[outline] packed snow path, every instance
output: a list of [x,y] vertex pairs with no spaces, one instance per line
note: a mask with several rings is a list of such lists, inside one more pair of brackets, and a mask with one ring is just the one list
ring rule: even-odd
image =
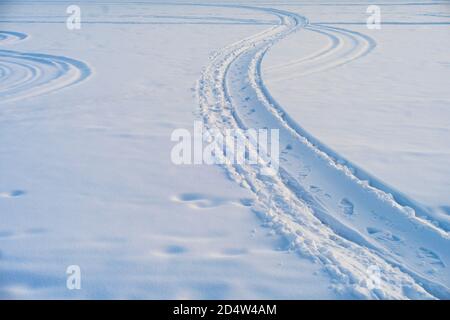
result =
[[[301,76],[342,65],[364,56],[374,49],[376,44],[372,39],[362,34],[343,29],[309,24],[306,18],[286,11],[239,6],[243,9],[262,11],[279,17],[279,25],[229,46],[214,55],[210,64],[205,70],[198,85],[198,95],[205,126],[225,133],[227,129],[267,128],[279,129],[281,158],[279,174],[270,178],[260,175],[261,166],[229,163],[225,167],[236,181],[253,192],[258,200],[254,210],[272,227],[291,240],[293,246],[300,254],[308,256],[322,264],[336,282],[336,288],[359,297],[372,298],[450,298],[448,265],[450,261],[449,235],[446,229],[439,226],[439,221],[431,220],[431,216],[413,201],[388,187],[350,163],[306,133],[288,116],[270,95],[261,76],[261,61],[270,47],[293,32],[302,29],[306,31],[323,33],[332,40],[331,45],[312,56],[299,59],[296,63],[311,63]],[[373,287],[369,273],[374,269],[378,271],[380,283]],[[350,41],[353,45],[342,53],[339,49],[344,41]]]

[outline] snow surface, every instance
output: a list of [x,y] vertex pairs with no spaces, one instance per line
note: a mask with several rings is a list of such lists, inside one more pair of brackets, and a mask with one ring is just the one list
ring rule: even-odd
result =
[[[382,19],[390,23],[376,31],[365,28],[367,3],[343,1],[303,2],[292,1],[204,3],[111,2],[82,2],[82,30],[68,31],[65,25],[67,1],[16,1],[0,3],[0,279],[0,298],[104,298],[108,299],[147,298],[242,299],[246,298],[325,299],[429,299],[450,297],[449,200],[449,65],[450,5],[443,1],[386,1],[382,6]],[[176,166],[170,160],[172,130],[179,128],[191,129],[196,120],[221,131],[230,128],[279,128],[282,153],[279,175],[269,178],[258,174],[261,168],[250,165]],[[82,290],[66,289],[67,266],[80,265],[82,272]],[[376,286],[372,284],[374,267],[377,272]]]
[[[279,43],[264,60],[263,72],[272,95],[299,124],[324,143],[387,183],[428,207],[438,215],[441,211],[447,218],[450,199],[450,160],[450,107],[449,73],[450,23],[450,3],[434,5],[380,5],[383,25],[381,30],[368,30],[363,23],[366,5],[362,4],[340,7],[330,5],[318,11],[316,6],[298,7],[291,6],[284,8],[307,16],[311,23],[358,32],[370,37],[375,46],[368,55],[335,69],[335,65],[352,59],[359,49],[351,50],[352,40],[348,34],[328,29],[328,35],[309,31],[296,33],[289,40]],[[325,58],[312,61],[297,61],[301,58],[326,48],[335,40],[339,41],[339,46]],[[326,73],[319,70],[326,64]],[[362,48],[362,42],[356,45]]]

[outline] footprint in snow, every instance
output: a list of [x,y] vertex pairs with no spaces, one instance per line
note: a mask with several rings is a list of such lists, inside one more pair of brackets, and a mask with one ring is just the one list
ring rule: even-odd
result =
[[307,166],[306,166],[302,168],[299,173],[299,178],[302,180],[308,177],[308,176],[311,172],[311,169]]
[[367,229],[366,227],[367,232],[373,237],[379,240],[385,240],[397,242],[401,241],[401,238],[392,233],[388,231],[386,231],[372,227],[368,227]]
[[310,185],[309,187],[310,191],[314,193],[318,193],[322,191],[320,188],[314,185]]
[[289,153],[293,148],[289,143],[283,150],[283,151],[280,153],[284,155]]
[[353,203],[349,200],[345,198],[344,198],[340,201],[339,205],[344,214],[349,215],[353,215],[354,211],[354,207]]
[[444,263],[440,258],[438,254],[429,249],[423,247],[421,248],[420,248],[418,253],[418,257],[422,259],[426,262],[434,267],[442,268],[446,267]]
[[12,190],[14,191],[6,192],[1,192],[0,195],[1,198],[14,198],[18,197],[23,196],[26,192],[22,190]]
[[187,203],[191,206],[197,209],[201,209],[217,207],[223,205],[231,204],[240,206],[249,207],[253,204],[253,200],[248,198],[242,198],[236,201],[236,200],[231,199],[223,197],[213,196],[205,194],[199,193],[184,193],[173,197],[173,201],[178,202]]
[[165,248],[165,252],[172,255],[176,255],[181,254],[187,252],[187,249],[184,247],[177,245],[171,245]]

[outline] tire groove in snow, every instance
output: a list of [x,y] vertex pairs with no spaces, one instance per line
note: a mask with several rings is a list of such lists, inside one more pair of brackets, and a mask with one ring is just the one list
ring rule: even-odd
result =
[[[86,64],[77,60],[61,56],[35,53],[25,53],[16,51],[0,49],[0,103],[13,102],[19,100],[53,92],[79,83],[87,78],[91,75],[91,70]],[[28,36],[22,33],[6,31],[0,31],[0,46],[13,44],[19,41],[25,40]]]

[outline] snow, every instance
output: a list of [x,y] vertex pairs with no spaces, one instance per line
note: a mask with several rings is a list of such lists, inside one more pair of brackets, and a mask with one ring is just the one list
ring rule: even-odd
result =
[[[307,16],[313,22],[363,33],[371,38],[376,47],[365,57],[338,68],[307,75],[301,75],[309,70],[314,70],[334,59],[333,55],[308,63],[286,64],[324,48],[330,40],[325,35],[312,32],[300,32],[275,47],[265,59],[263,70],[270,92],[292,117],[310,133],[330,147],[382,180],[438,213],[449,206],[450,190],[449,180],[444,177],[450,177],[450,139],[448,121],[450,114],[448,106],[450,99],[448,49],[450,45],[449,19],[444,16],[450,12],[448,3],[430,6],[404,5],[381,6],[383,26],[381,30],[368,30],[365,25],[345,25],[346,22],[364,21],[364,5],[348,6],[341,8],[331,5],[321,9],[320,14],[316,7],[286,8]],[[335,51],[334,56],[345,53],[351,45],[345,35],[332,32],[343,44],[343,48]],[[276,68],[285,65],[284,69]]]
[[[65,24],[67,2],[21,1],[0,4],[0,36],[0,174],[0,298],[175,299],[425,299],[450,298],[448,194],[449,160],[448,109],[448,24],[413,24],[409,22],[449,21],[447,4],[382,5],[383,19],[392,22],[378,30],[368,30],[364,25],[342,24],[347,21],[366,21],[365,4],[353,5],[346,2],[228,2],[224,5],[137,2],[82,2],[82,30],[68,31]],[[240,128],[276,128],[280,130],[281,162],[278,176],[261,176],[259,166],[227,163],[221,166],[175,165],[171,160],[171,133],[177,128],[193,129],[194,122],[201,120],[206,127],[221,130]],[[80,265],[82,290],[66,289],[66,268],[71,265]]]

